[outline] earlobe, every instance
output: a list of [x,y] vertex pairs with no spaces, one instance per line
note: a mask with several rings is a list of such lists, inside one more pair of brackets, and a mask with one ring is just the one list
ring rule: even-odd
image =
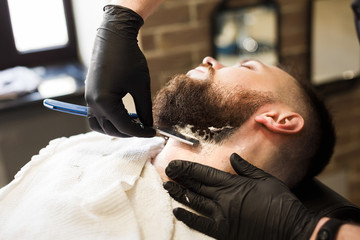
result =
[[260,124],[261,124],[269,130],[276,133],[283,134],[294,134],[298,133],[303,129],[304,125],[304,121],[303,117],[299,114],[294,112],[279,113],[273,112],[268,112],[259,115],[255,117],[255,121]]

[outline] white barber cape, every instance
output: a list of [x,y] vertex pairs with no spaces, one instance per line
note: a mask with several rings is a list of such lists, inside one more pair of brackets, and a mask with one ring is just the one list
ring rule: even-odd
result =
[[128,240],[145,239],[208,239],[210,238],[189,228],[173,216],[172,209],[180,204],[173,200],[163,188],[161,178],[149,161],[162,150],[165,141],[160,137],[150,138],[115,138],[93,132],[67,138],[55,139],[19,171],[12,182],[0,190],[0,239],[87,239],[124,239]]

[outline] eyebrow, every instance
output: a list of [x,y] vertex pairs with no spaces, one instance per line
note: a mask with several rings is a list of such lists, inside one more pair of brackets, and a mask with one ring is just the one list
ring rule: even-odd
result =
[[237,63],[241,65],[242,64],[244,64],[248,62],[253,60],[251,59],[244,59],[240,61]]

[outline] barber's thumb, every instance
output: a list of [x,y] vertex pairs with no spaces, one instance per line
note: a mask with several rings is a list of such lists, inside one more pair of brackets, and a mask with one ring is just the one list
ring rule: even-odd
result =
[[237,154],[235,153],[233,153],[230,158],[231,165],[238,175],[243,176],[249,177],[254,179],[258,179],[268,177],[269,175],[262,170],[253,165],[245,160]]
[[[153,121],[152,104],[150,90],[148,91],[144,91],[140,93],[142,94],[133,94],[131,95],[133,98],[137,113],[141,122],[147,127],[152,127],[153,125]],[[155,129],[153,132],[153,136],[156,134]]]

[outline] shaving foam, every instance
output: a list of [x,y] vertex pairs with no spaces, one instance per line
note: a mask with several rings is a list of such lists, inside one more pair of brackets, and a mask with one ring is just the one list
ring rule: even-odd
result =
[[[201,144],[218,144],[215,140],[215,136],[223,132],[221,131],[234,129],[234,127],[229,126],[225,126],[220,128],[212,127],[208,127],[207,130],[209,131],[203,131],[200,135],[200,130],[195,131],[191,130],[195,127],[192,125],[186,125],[185,127],[175,126],[175,130],[184,135],[185,136],[199,140]],[[203,133],[206,132],[205,134]]]

